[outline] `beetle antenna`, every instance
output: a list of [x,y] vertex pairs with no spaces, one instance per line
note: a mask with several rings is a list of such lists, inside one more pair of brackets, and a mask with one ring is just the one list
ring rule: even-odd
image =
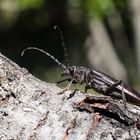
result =
[[54,28],[55,31],[57,29],[60,35],[62,45],[64,53],[65,63],[66,66],[69,66],[68,54],[67,51],[64,39],[64,37],[60,28],[58,25],[55,25]]
[[21,56],[23,56],[25,52],[25,51],[30,50],[37,50],[43,53],[49,57],[61,67],[61,68],[66,69],[66,66],[57,60],[54,56],[43,50],[35,47],[29,47],[25,49],[24,49],[21,54]]

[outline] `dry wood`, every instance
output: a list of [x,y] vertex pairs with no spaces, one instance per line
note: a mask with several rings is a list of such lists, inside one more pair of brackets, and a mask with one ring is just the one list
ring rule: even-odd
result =
[[[85,95],[83,93],[77,92],[75,94],[72,98],[68,98],[73,91],[67,91],[63,94],[57,95],[62,90],[54,84],[50,84],[42,81],[38,79],[32,75],[25,69],[20,67],[16,64],[1,54],[0,55],[0,140],[8,140],[12,139],[17,140],[79,140],[85,140],[89,139],[98,140],[102,139],[103,140],[124,139],[140,139],[140,131],[134,125],[130,126],[126,125],[120,121],[110,116],[106,116],[100,113],[92,111],[92,112],[84,110],[82,111],[77,108],[75,104],[81,100],[85,99]],[[136,114],[140,114],[140,108],[133,105],[127,104],[128,108],[127,112],[128,111],[135,112]]]

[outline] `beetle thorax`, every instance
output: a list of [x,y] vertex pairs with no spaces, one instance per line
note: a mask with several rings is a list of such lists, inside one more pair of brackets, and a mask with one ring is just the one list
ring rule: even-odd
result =
[[71,72],[71,75],[77,83],[85,83],[86,81],[87,74],[89,71],[89,70],[84,68],[84,67],[73,66],[73,72]]

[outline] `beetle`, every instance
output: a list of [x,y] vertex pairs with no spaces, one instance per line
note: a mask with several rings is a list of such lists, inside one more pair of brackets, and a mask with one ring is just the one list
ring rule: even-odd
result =
[[[125,100],[136,105],[140,106],[140,93],[137,91],[131,88],[127,85],[122,82],[122,80],[117,80],[114,78],[100,71],[94,69],[90,69],[85,67],[79,66],[70,66],[68,62],[68,57],[66,48],[64,43],[64,39],[61,31],[59,27],[55,25],[55,29],[58,29],[61,37],[62,43],[65,59],[65,64],[62,63],[57,60],[54,56],[43,50],[35,47],[29,47],[23,50],[21,54],[23,56],[24,52],[28,50],[35,50],[39,51],[43,53],[52,59],[58,66],[62,68],[63,72],[62,71],[62,76],[70,76],[70,78],[65,79],[57,83],[60,83],[66,81],[71,81],[69,85],[66,89],[66,90],[70,87],[71,83],[80,84],[85,84],[85,91],[86,93],[88,89],[92,89],[99,93],[104,95],[113,97]],[[115,94],[114,92],[115,90]]]

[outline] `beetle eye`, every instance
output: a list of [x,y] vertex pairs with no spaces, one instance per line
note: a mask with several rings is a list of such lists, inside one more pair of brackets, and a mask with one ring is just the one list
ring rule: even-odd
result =
[[73,75],[74,71],[74,67],[72,66],[73,67],[69,67],[68,69],[71,76]]
[[70,72],[72,72],[74,68],[72,67],[70,67],[68,68]]
[[66,71],[65,69],[61,75],[62,76],[69,75],[70,73],[68,69],[66,69]]

